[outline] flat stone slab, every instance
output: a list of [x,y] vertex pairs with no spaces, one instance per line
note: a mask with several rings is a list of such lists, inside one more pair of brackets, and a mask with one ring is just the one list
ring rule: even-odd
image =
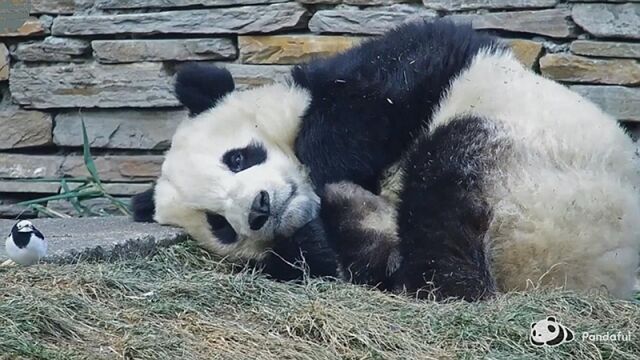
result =
[[[182,110],[93,110],[62,112],[55,117],[55,127],[53,131],[53,140],[56,145],[81,147],[83,143],[82,128],[81,124],[83,119],[86,127],[89,142],[92,148],[145,149],[164,149],[168,148],[172,137],[179,123],[188,117],[187,112]],[[0,132],[0,146],[2,146],[2,136]],[[0,120],[0,129],[2,129],[2,120]]]
[[572,17],[575,22],[587,32],[597,37],[616,37],[637,39],[640,38],[640,33],[638,30],[640,27],[640,3],[614,4],[600,4],[577,4],[572,7]]
[[[155,224],[133,222],[130,217],[119,217],[85,218],[55,219],[32,219],[33,224],[45,235],[49,245],[48,253],[44,261],[49,262],[63,263],[74,262],[78,260],[111,260],[149,255],[154,253],[158,247],[169,246],[185,240],[187,236],[181,229]],[[0,233],[8,234],[15,221],[11,220],[0,220]],[[7,260],[4,243],[5,239],[3,236],[0,248],[0,262]]]
[[126,14],[91,15],[67,16],[58,17],[54,20],[52,30],[55,35],[99,35],[128,34],[228,34],[265,33],[302,28],[306,27],[307,10],[298,3],[283,3],[280,4],[187,10]]
[[458,23],[471,23],[474,29],[485,30],[500,30],[521,33],[538,34],[556,38],[565,38],[573,35],[573,24],[568,20],[570,13],[568,9],[560,8],[552,9],[529,11],[520,11],[498,12],[479,14],[455,14],[444,17]]
[[433,10],[427,9],[422,6],[415,6],[404,4],[395,4],[390,6],[361,8],[354,6],[343,6],[339,8],[324,10],[319,10],[315,12],[308,25],[310,31],[314,33],[318,33],[377,34],[381,34],[406,22],[414,21],[420,19],[428,19],[437,17],[437,13]]
[[553,7],[558,4],[558,0],[422,0],[425,7],[437,10],[444,11],[472,10],[481,9],[508,9],[531,8],[538,8]]

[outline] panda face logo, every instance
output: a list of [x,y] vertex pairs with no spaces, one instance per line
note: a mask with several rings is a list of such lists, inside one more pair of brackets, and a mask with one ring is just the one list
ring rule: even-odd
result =
[[571,342],[574,338],[574,333],[568,328],[556,321],[555,317],[551,316],[546,319],[531,324],[530,339],[531,344],[537,347],[548,346],[557,346],[566,342]]

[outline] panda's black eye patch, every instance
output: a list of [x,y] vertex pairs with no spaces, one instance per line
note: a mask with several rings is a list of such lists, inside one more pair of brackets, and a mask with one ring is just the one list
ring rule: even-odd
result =
[[251,167],[265,162],[267,157],[266,151],[262,144],[254,142],[251,142],[249,145],[243,148],[233,149],[226,152],[223,156],[222,160],[232,172],[236,173],[247,169]]
[[213,234],[221,243],[225,244],[229,244],[233,243],[237,241],[237,234],[231,226],[224,216],[211,212],[206,212],[206,219],[210,226],[211,230]]

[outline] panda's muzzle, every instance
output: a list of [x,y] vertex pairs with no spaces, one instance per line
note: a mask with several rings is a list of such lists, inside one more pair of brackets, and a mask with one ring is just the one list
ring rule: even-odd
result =
[[260,191],[258,195],[254,199],[252,203],[248,218],[248,222],[251,230],[255,231],[261,229],[265,224],[269,218],[271,209],[270,202],[270,198],[268,192],[264,191]]

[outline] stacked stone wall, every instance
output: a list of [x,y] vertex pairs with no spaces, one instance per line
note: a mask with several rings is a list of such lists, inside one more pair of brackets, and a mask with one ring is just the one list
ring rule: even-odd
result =
[[[86,176],[81,153],[82,141],[81,120],[85,122],[100,176],[113,196],[126,198],[146,187],[158,175],[163,152],[169,146],[172,133],[184,114],[172,92],[172,83],[176,66],[183,62],[200,61],[221,64],[230,69],[241,89],[281,80],[293,64],[342,51],[362,40],[413,19],[445,17],[460,22],[471,22],[476,29],[497,34],[510,43],[520,60],[545,76],[562,82],[600,105],[625,125],[635,137],[640,131],[640,1],[482,0],[428,0],[418,1],[360,0],[32,0],[30,18],[19,30],[0,33],[0,216],[34,215],[15,205],[17,201],[60,192],[59,184],[17,181],[32,178]],[[72,209],[66,202],[52,201],[48,206],[64,212]],[[97,208],[105,204],[94,200]]]

